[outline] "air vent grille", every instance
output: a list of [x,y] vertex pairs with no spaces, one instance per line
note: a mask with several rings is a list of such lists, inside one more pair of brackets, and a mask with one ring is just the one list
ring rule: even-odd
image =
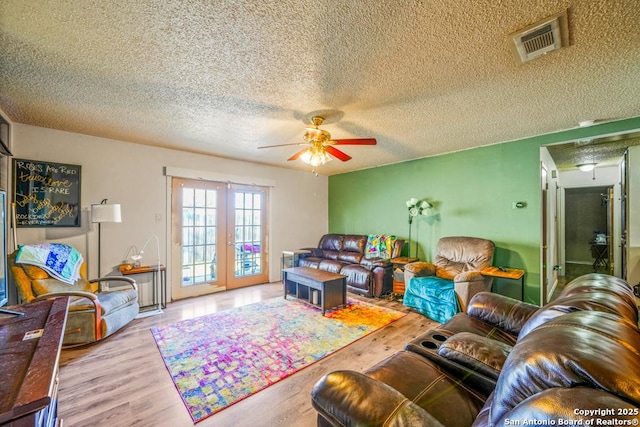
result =
[[524,46],[526,52],[529,54],[533,53],[539,50],[547,48],[555,44],[555,38],[552,29],[552,25],[547,25],[538,30],[521,38],[521,41]]
[[564,12],[546,19],[531,26],[512,35],[513,42],[520,59],[525,62],[553,51],[558,50],[568,45],[567,12]]

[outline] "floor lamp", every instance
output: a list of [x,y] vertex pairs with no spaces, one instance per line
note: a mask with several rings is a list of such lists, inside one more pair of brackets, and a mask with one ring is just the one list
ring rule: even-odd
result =
[[91,205],[91,221],[98,224],[98,277],[101,277],[101,223],[111,222],[113,223],[117,223],[121,222],[121,215],[120,204],[107,204],[107,199],[103,199],[100,204]]

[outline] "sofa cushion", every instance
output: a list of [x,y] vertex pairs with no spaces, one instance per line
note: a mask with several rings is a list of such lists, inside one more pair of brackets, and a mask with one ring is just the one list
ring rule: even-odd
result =
[[545,390],[555,388],[589,387],[604,390],[625,400],[632,402],[640,402],[640,335],[637,328],[615,314],[592,311],[580,311],[567,314],[549,321],[528,334],[515,345],[505,363],[495,389],[490,412],[490,425],[500,425],[499,421],[513,409],[527,399]]
[[509,343],[515,342],[515,338],[529,319],[541,308],[539,306],[517,300],[513,298],[490,292],[479,292],[471,299],[467,309],[466,314],[470,317],[478,319],[497,329],[515,337],[507,342]]
[[137,301],[138,297],[137,289],[132,289],[118,291],[104,292],[97,294],[102,309],[103,315],[107,315],[120,309]]
[[341,270],[346,264],[340,261],[331,260],[325,259],[326,260],[321,260],[318,266],[318,269],[329,272],[338,274]]
[[461,332],[450,337],[443,342],[438,350],[438,354],[447,359],[458,363],[489,378],[497,379],[504,363],[512,348],[512,347],[499,341],[491,339],[467,332]]
[[576,311],[596,311],[612,313],[618,315],[632,324],[636,324],[638,317],[637,308],[635,304],[631,305],[625,303],[624,299],[618,295],[610,293],[597,291],[598,292],[582,292],[567,296],[561,296],[546,305],[537,311],[525,324],[519,334],[519,340],[536,328],[554,318]]
[[[508,413],[496,424],[490,424],[490,419],[492,396],[490,396],[485,405],[471,427],[484,427],[492,425],[518,425],[517,420],[532,420],[528,425],[570,425],[636,425],[638,419],[634,412],[635,408],[627,402],[605,391],[587,387],[573,387],[568,389],[562,388],[553,388],[545,390],[531,397]],[[525,425],[522,421],[519,425]],[[560,424],[561,420],[565,424]],[[621,420],[630,420],[626,422]]]
[[500,341],[506,344],[513,346],[517,339],[517,335],[508,332],[496,326],[474,317],[469,316],[465,313],[458,313],[444,324],[437,328],[451,335],[461,332],[470,332],[485,337]]
[[346,277],[347,286],[354,287],[361,289],[369,289],[371,285],[373,278],[371,272],[365,268],[359,265],[355,264],[345,264],[339,272]]
[[41,268],[34,265],[24,264],[21,265],[27,275],[32,279],[44,279],[49,278],[49,274],[44,270]]
[[328,259],[331,260],[338,260],[339,251],[327,250],[323,250],[322,253],[322,258]]
[[342,240],[342,244],[341,251],[355,252],[364,255],[366,246],[367,236],[361,235],[345,235]]
[[441,368],[429,360],[411,352],[400,351],[365,371],[366,375],[388,385],[419,406],[445,426],[462,426],[471,424],[484,404],[483,398],[456,379],[447,376]]
[[336,252],[342,250],[342,240],[343,236],[340,234],[325,234],[321,239],[317,247],[323,250],[334,251]]
[[359,264],[363,258],[363,256],[361,253],[353,252],[342,251],[338,253],[338,255],[337,259],[346,263],[355,264]]
[[80,280],[76,281],[75,285],[70,285],[53,278],[45,278],[45,279],[32,280],[32,289],[35,297],[50,293],[59,292],[81,291],[85,292],[94,293],[97,291],[97,285],[84,280]]
[[456,275],[464,271],[478,271],[487,266],[491,265],[495,246],[493,242],[485,239],[470,237],[453,236],[451,237],[443,237],[437,243],[434,261],[435,265],[448,271],[452,274]]
[[303,257],[305,258],[300,257],[298,262],[298,266],[303,267],[307,267],[314,268],[318,269],[320,263],[323,259],[324,258],[314,257]]
[[584,292],[594,292],[594,291],[611,293],[627,300],[633,305],[635,304],[635,298],[632,287],[625,281],[619,278],[607,275],[595,273],[591,273],[578,277],[565,286],[560,295],[567,296],[578,294]]
[[[318,426],[354,426],[358,425],[398,427],[428,425],[432,427],[445,427],[421,407],[407,399],[404,395],[383,383],[356,371],[334,371],[321,378],[312,389],[311,396],[313,407],[319,412]],[[342,397],[346,389],[350,395],[367,397],[363,399],[346,399]]]

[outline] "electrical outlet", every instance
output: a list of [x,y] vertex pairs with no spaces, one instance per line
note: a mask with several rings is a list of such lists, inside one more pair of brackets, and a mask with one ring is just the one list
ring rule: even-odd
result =
[[156,213],[155,216],[155,222],[160,222],[162,221],[162,217],[160,213]]

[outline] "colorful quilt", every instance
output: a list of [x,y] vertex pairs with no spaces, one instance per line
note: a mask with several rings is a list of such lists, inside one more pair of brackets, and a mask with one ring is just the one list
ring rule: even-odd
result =
[[391,258],[393,252],[393,248],[397,239],[396,235],[374,234],[370,234],[368,237],[365,249],[365,258]]
[[82,255],[74,248],[66,244],[52,243],[42,243],[44,244],[20,245],[15,262],[18,264],[30,264],[41,268],[46,271],[49,275],[63,282],[70,284],[74,284],[80,277],[79,271],[83,261]]

